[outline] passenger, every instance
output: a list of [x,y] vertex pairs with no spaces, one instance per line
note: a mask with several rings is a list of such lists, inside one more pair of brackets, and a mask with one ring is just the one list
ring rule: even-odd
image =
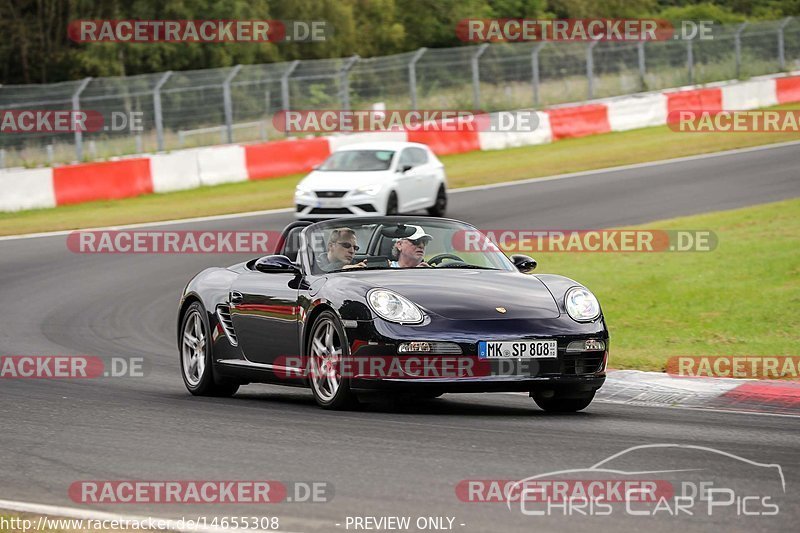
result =
[[430,267],[428,263],[424,261],[425,249],[426,245],[432,240],[432,236],[426,233],[422,227],[410,225],[411,228],[416,228],[415,233],[406,238],[402,238],[397,240],[392,250],[392,256],[394,260],[390,262],[390,267],[397,268]]
[[323,252],[316,258],[320,269],[326,272],[344,269],[361,268],[366,267],[366,260],[352,264],[355,254],[359,249],[357,242],[355,231],[349,228],[344,227],[332,230],[329,236],[327,244],[327,252]]

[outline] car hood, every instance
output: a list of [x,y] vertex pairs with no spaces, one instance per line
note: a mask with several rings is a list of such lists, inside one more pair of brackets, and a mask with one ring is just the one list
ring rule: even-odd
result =
[[367,186],[386,181],[391,174],[389,171],[340,172],[336,171],[313,171],[297,185],[310,190],[319,191],[351,190],[363,186]]
[[[446,269],[439,271],[432,269],[366,271],[341,274],[361,283],[366,290],[379,287],[389,289],[404,296],[424,309],[427,313],[434,313],[445,318],[458,320],[495,318],[518,319],[536,319],[557,318],[560,314],[553,296],[545,285],[537,277],[513,272],[499,271]],[[505,313],[497,312],[498,307],[505,308]]]

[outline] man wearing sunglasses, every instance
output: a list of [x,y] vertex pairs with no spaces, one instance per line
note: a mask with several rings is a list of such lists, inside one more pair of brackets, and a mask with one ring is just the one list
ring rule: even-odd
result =
[[327,247],[327,252],[319,255],[318,260],[319,267],[324,271],[329,272],[336,270],[358,268],[362,268],[366,266],[366,260],[355,264],[351,264],[358,249],[355,231],[345,227],[332,230],[328,238]]
[[392,255],[394,260],[390,262],[390,267],[395,268],[429,267],[430,265],[424,261],[425,249],[426,245],[432,240],[432,236],[426,233],[421,227],[417,226],[409,225],[410,228],[415,228],[415,232],[411,236],[397,240],[392,250]]

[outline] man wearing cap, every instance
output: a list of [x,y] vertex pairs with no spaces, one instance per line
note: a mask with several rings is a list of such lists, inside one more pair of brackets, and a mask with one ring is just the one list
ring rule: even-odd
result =
[[390,262],[390,267],[395,268],[429,267],[430,265],[424,261],[425,247],[432,240],[432,236],[428,234],[419,226],[410,225],[407,227],[415,228],[415,232],[409,237],[398,239],[395,243],[392,253],[394,260]]

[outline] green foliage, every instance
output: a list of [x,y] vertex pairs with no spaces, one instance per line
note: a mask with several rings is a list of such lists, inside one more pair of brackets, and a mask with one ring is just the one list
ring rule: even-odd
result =
[[[191,0],[129,0],[16,0],[0,3],[0,27],[5,38],[0,43],[0,84],[49,83],[91,76],[133,75],[168,70],[187,70],[301,59],[343,57],[358,54],[364,58],[410,51],[423,46],[431,48],[463,45],[454,32],[458,21],[469,18],[561,17],[566,18],[604,17],[624,18],[647,17],[713,20],[726,23],[800,15],[800,0],[542,0]],[[79,44],[68,39],[67,30],[70,21],[82,19],[228,19],[326,20],[334,32],[327,41],[316,43],[262,43],[182,44],[168,43],[140,44],[101,43]]]
[[593,17],[626,18],[645,17],[654,13],[656,6],[656,0],[604,0],[600,2],[594,0],[550,0],[549,4],[558,18],[588,18]]
[[711,20],[717,23],[724,24],[729,24],[742,22],[747,18],[744,14],[733,12],[731,8],[706,2],[702,3],[682,6],[674,6],[666,8],[659,13],[657,17],[669,20]]

